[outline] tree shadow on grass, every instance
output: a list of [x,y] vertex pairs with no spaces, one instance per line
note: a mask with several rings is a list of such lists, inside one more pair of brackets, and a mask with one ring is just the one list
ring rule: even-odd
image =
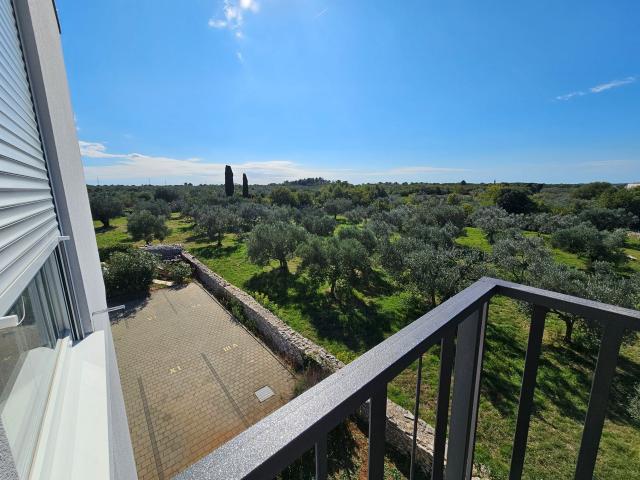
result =
[[389,295],[396,293],[396,288],[379,270],[372,270],[367,276],[366,281],[361,281],[357,288],[368,297],[373,297]]
[[343,300],[336,300],[327,292],[321,291],[304,276],[285,274],[278,269],[273,269],[255,275],[244,284],[248,290],[262,293],[281,308],[291,307],[299,311],[302,317],[313,325],[321,338],[334,340],[342,343],[352,350],[361,352],[374,346],[384,339],[384,334],[390,330],[390,317],[381,314],[375,304],[370,304],[352,295],[344,295]]
[[[543,344],[537,375],[536,396],[534,403],[534,411],[542,418],[543,412],[540,407],[547,402],[552,403],[566,417],[581,421],[584,419],[585,403],[590,387],[591,375],[595,362],[593,354],[589,351],[561,343]],[[482,377],[482,393],[503,416],[515,416],[518,406],[528,338],[528,322],[520,323],[514,319],[513,323],[507,322],[492,323],[490,312],[486,333],[487,344]],[[523,327],[527,329],[523,337],[520,331]]]
[[[577,343],[569,345],[561,341],[543,345],[538,370],[534,406],[534,414],[545,422],[552,424],[552,419],[545,419],[544,404],[549,403],[556,407],[562,416],[582,424],[586,413],[597,356],[597,350],[585,347]],[[515,416],[518,407],[527,343],[527,336],[518,338],[515,330],[522,327],[514,324],[512,329],[508,324],[492,325],[490,314],[487,329],[487,344],[482,381],[482,393],[503,416]],[[618,367],[613,383],[609,401],[608,418],[619,423],[634,424],[628,412],[626,406],[635,384],[640,377],[640,364],[624,356],[620,356],[617,363]]]
[[111,225],[107,227],[108,226],[101,225],[103,226],[98,226],[94,227],[94,230],[96,234],[101,234],[106,233],[110,231],[114,230],[118,227]]

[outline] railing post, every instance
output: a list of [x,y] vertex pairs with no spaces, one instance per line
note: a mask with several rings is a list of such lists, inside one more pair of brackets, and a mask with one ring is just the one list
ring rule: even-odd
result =
[[531,412],[532,408],[539,360],[540,355],[547,309],[540,306],[534,306],[530,328],[521,388],[511,461],[509,480],[519,480],[522,475],[529,429]]
[[410,480],[414,480],[415,476],[416,453],[417,439],[417,429],[419,418],[420,399],[421,387],[422,374],[423,354],[419,358],[416,383],[416,389],[414,410],[413,429],[412,446],[410,464]]
[[604,327],[596,368],[594,373],[589,401],[578,458],[575,480],[592,479],[597,457],[598,449],[607,410],[607,406],[610,389],[616,367],[620,347],[624,330],[619,325],[608,323]]
[[327,476],[327,435],[323,435],[315,444],[315,480],[326,480]]
[[440,364],[438,394],[436,413],[434,448],[431,480],[443,480],[444,476],[444,461],[446,445],[447,427],[449,411],[451,380],[454,357],[454,352],[455,346],[454,341],[455,332],[445,334],[441,342]]
[[473,313],[459,325],[457,338],[454,371],[454,382],[446,474],[446,480],[466,480],[470,479],[472,471],[478,408],[484,341],[488,308],[488,302],[485,302],[478,310]]
[[369,419],[369,447],[368,470],[368,480],[382,480],[384,476],[384,464],[385,442],[387,394],[387,385],[385,384],[370,398]]

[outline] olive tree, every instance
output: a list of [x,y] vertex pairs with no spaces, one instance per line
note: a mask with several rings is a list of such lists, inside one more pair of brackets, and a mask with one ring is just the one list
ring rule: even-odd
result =
[[115,195],[111,195],[103,193],[98,193],[90,196],[90,206],[93,218],[93,219],[101,222],[106,229],[110,226],[110,220],[123,214],[123,205],[120,199]]
[[619,229],[612,232],[600,231],[590,223],[585,222],[575,226],[559,230],[554,233],[551,238],[551,242],[554,247],[561,248],[570,252],[580,254],[585,256],[592,261],[600,260],[611,261],[619,261],[622,257],[622,250],[626,241],[626,231]]
[[287,260],[291,258],[299,245],[304,241],[306,234],[305,230],[301,227],[287,222],[278,221],[273,223],[260,223],[253,229],[247,241],[247,252],[250,260],[259,265],[266,265],[272,260],[278,261],[281,271],[285,273],[289,273]]
[[505,210],[497,207],[485,207],[487,208],[482,208],[475,212],[472,219],[473,225],[482,229],[486,235],[487,239],[491,244],[495,243],[498,234],[506,231],[515,227],[517,223],[514,217],[509,215]]
[[457,251],[453,249],[438,248],[416,239],[408,238],[401,238],[395,242],[386,244],[383,248],[382,257],[383,265],[399,283],[412,291],[417,295],[425,298],[432,306],[436,306],[439,300],[444,300],[455,294],[461,283],[463,271],[459,265]]
[[333,198],[326,201],[324,207],[325,211],[329,214],[334,216],[334,220],[338,214],[342,214],[351,209],[353,204],[351,200],[344,198]]
[[331,295],[337,299],[339,290],[351,291],[360,279],[366,277],[371,267],[371,262],[365,247],[357,240],[353,238],[347,238],[341,239],[336,237],[324,238],[313,236],[298,248],[297,253],[301,259],[300,269],[308,273],[309,277],[318,285],[326,281],[329,285]]
[[157,216],[147,210],[140,210],[132,213],[127,220],[127,231],[134,240],[143,240],[148,244],[154,239],[162,240],[168,235],[169,230],[166,224],[166,218],[163,216]]
[[228,209],[218,206],[211,206],[203,209],[197,214],[197,219],[196,226],[197,230],[203,232],[209,240],[217,242],[217,246],[221,246],[224,234],[232,232],[236,229],[239,223],[238,217]]
[[333,234],[336,224],[335,219],[321,212],[315,211],[311,211],[302,215],[301,223],[309,233],[322,236],[329,236]]
[[506,236],[501,238],[494,244],[491,258],[498,268],[505,272],[510,280],[520,283],[526,282],[532,265],[537,262],[546,261],[550,260],[551,256],[542,239],[536,236],[530,237],[518,234],[511,236]]

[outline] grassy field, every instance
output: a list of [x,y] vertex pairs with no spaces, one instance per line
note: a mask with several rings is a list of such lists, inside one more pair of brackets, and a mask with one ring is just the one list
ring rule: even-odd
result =
[[[324,289],[313,289],[303,276],[291,275],[283,278],[273,266],[259,267],[248,261],[244,239],[228,234],[219,248],[195,234],[190,223],[175,217],[168,222],[172,232],[165,242],[183,243],[185,248],[230,282],[252,293],[293,328],[324,347],[343,361],[348,362],[420,316],[426,308],[398,290],[384,274],[378,271],[369,285],[356,291],[353,300],[341,303],[333,301]],[[595,358],[595,353],[562,343],[563,324],[551,316],[547,323],[525,466],[524,478],[537,479],[572,478]],[[528,330],[528,319],[513,301],[498,297],[491,304],[483,372],[476,462],[485,466],[493,479],[507,478]],[[640,347],[637,343],[623,348],[612,393],[610,413],[606,423],[595,478],[640,478],[640,429],[632,423],[624,408],[634,383],[640,380]],[[433,423],[439,353],[437,346],[425,355],[421,417]],[[406,408],[413,409],[416,369],[415,364],[397,377],[389,387],[389,397]],[[99,247],[104,248],[128,241],[125,219],[116,219],[109,230],[96,228]],[[467,235],[458,239],[460,245],[491,251],[480,229],[468,228]],[[565,252],[556,251],[553,256],[559,261],[584,269],[584,260]],[[640,254],[640,243],[630,243],[629,249]],[[390,478],[402,478],[391,468]],[[292,273],[296,270],[296,261],[290,263]]]

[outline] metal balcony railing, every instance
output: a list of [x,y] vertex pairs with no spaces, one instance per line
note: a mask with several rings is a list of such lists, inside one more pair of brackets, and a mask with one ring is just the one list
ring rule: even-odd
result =
[[[327,473],[327,434],[365,402],[370,401],[368,479],[383,479],[384,461],[387,384],[414,361],[419,360],[417,382],[421,379],[422,355],[437,342],[442,345],[436,413],[432,479],[462,480],[470,478],[472,470],[485,333],[489,300],[497,294],[528,302],[533,305],[511,460],[510,479],[521,479],[546,314],[550,309],[575,314],[601,323],[603,332],[586,415],[575,475],[576,479],[592,479],[606,413],[609,393],[624,330],[640,330],[640,312],[490,278],[483,278],[437,307],[242,433],[178,475],[176,479],[268,479],[274,477],[308,450],[315,446],[316,480],[326,479]],[[449,392],[453,375],[453,392]],[[415,463],[411,460],[412,477]],[[417,384],[416,395],[421,391]]]

